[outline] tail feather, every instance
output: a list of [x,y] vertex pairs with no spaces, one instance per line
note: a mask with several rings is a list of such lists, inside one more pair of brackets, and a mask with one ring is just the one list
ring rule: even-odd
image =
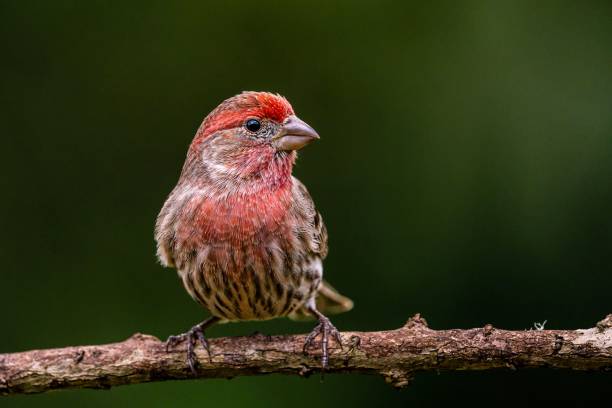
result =
[[[316,297],[316,305],[318,310],[325,315],[332,314],[330,315],[337,314],[349,311],[353,308],[354,304],[352,300],[342,295],[332,286],[327,281],[323,280]],[[295,320],[303,320],[312,319],[313,317],[306,308],[302,307],[289,315],[289,318]]]

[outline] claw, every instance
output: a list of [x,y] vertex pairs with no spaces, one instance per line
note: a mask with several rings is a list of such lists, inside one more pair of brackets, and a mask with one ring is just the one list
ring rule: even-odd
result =
[[[340,348],[342,351],[344,350],[341,336],[338,330],[332,325],[331,327],[332,329],[330,333],[333,337],[336,342],[340,347]],[[331,321],[330,324],[331,326]]]
[[199,330],[196,330],[195,333],[197,340],[201,343],[202,347],[206,350],[209,358],[209,361],[212,362],[212,358],[209,344],[205,336],[203,331],[200,327]]
[[169,348],[175,346],[181,342],[186,338],[186,333],[182,333],[184,334],[176,335],[172,335],[167,338],[165,345],[165,351],[169,353]]
[[187,340],[187,363],[191,371],[194,375],[197,374],[197,369],[198,362],[196,353],[194,351],[198,341],[202,344],[202,346],[207,352],[210,362],[212,362],[212,357],[209,344],[204,333],[204,329],[220,320],[215,317],[213,317],[205,321],[192,327],[189,331],[178,335],[169,336],[166,342],[166,353],[171,348],[184,341]]
[[322,370],[324,370],[328,367],[329,357],[328,347],[329,345],[329,339],[330,335],[339,345],[342,350],[343,348],[341,335],[328,318],[322,315],[318,315],[319,319],[319,323],[307,337],[304,343],[303,351],[306,355],[308,349],[312,347],[315,339],[321,334],[321,344],[322,356],[321,360],[322,366]]
[[306,338],[303,347],[303,353],[306,354],[308,349],[308,348],[312,347],[313,343],[316,338],[320,333],[322,324],[320,323],[315,326],[315,327],[312,331]]

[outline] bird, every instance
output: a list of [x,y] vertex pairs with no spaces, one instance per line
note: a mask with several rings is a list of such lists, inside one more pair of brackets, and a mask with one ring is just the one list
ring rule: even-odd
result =
[[313,318],[319,321],[304,342],[303,352],[308,353],[320,336],[321,367],[323,371],[328,367],[330,338],[342,347],[342,336],[326,315],[349,311],[353,306],[352,300],[342,295],[323,279],[323,262],[328,252],[328,232],[305,185],[291,174],[298,151],[321,137],[314,129],[296,115],[292,106],[286,98],[276,93],[245,91],[223,101],[204,118],[189,147],[177,184],[167,198],[156,220],[155,233],[158,259],[163,266],[176,268],[179,277],[190,296],[210,313],[209,317],[183,333],[167,337],[166,351],[182,342],[187,341],[186,363],[193,373],[197,373],[198,360],[194,350],[200,344],[212,356],[205,331],[216,323],[261,320],[286,317],[296,320]]

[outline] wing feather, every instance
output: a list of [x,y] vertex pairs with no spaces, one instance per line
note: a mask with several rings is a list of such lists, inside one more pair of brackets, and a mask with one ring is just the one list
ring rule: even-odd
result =
[[[328,233],[321,214],[316,210],[313,200],[304,185],[295,178],[293,180],[295,184],[297,197],[296,198],[305,214],[312,220],[309,226],[312,232],[313,252],[323,260],[328,255]],[[353,308],[353,301],[349,298],[342,295],[332,286],[327,281],[323,280],[316,296],[316,305],[318,310],[324,314],[336,314],[348,311]],[[299,320],[312,318],[309,312],[304,308],[300,308],[288,316],[292,319]]]

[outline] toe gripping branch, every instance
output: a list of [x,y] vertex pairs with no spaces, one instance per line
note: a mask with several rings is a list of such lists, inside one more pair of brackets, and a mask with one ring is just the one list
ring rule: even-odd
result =
[[319,322],[312,331],[306,338],[303,348],[304,355],[308,353],[308,349],[313,347],[315,339],[321,334],[321,347],[322,355],[321,360],[322,370],[326,370],[329,362],[329,341],[330,335],[337,342],[341,349],[343,349],[342,340],[340,333],[327,317],[322,314],[315,309],[310,311],[317,316],[319,320]]
[[[205,336],[205,329],[219,321],[219,318],[212,317],[194,326],[186,332],[178,335],[169,336],[166,342],[166,351],[168,352],[178,344],[187,341],[186,361],[192,373],[197,374],[198,359],[194,350],[199,342],[206,351],[210,360],[212,363],[212,355],[209,344]],[[323,371],[327,369],[329,364],[329,343],[330,337],[335,340],[342,350],[343,348],[342,339],[340,333],[327,317],[314,308],[310,311],[319,319],[319,322],[310,334],[306,337],[303,348],[304,354],[308,354],[309,348],[314,348],[316,338],[321,336],[321,367]]]
[[187,340],[187,353],[186,361],[192,373],[197,375],[197,370],[196,368],[198,364],[197,356],[195,352],[195,348],[198,342],[202,344],[202,346],[206,351],[211,362],[212,362],[212,356],[209,344],[205,336],[204,330],[220,320],[216,317],[212,317],[194,326],[186,332],[178,335],[169,336],[166,342],[166,352],[173,348],[178,344],[186,340]]

